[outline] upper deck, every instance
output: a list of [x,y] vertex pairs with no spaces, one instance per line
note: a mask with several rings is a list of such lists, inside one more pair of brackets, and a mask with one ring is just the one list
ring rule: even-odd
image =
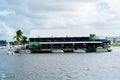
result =
[[48,37],[44,38],[29,38],[29,41],[32,42],[79,42],[86,41],[90,41],[89,37]]

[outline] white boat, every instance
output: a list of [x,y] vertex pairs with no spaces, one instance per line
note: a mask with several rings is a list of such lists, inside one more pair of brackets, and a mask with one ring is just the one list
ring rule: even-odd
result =
[[6,53],[11,54],[15,54],[13,50],[10,49],[6,51],[8,52]]
[[55,49],[57,50],[52,50],[52,53],[63,53],[65,52],[61,49]]
[[27,54],[31,53],[31,51],[26,49],[24,50],[19,50],[19,53],[23,54]]
[[98,47],[96,50],[96,52],[108,52],[112,51],[110,48],[106,49],[105,47],[105,49],[101,47]]
[[84,49],[74,49],[73,52],[78,53],[85,53],[87,51]]

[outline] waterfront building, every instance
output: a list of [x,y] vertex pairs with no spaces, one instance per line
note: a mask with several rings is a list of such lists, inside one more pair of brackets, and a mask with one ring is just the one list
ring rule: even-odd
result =
[[31,31],[29,39],[29,47],[31,50],[32,51],[36,51],[40,52],[44,51],[45,53],[45,51],[50,52],[55,52],[56,49],[56,51],[65,52],[69,52],[73,51],[77,52],[82,50],[82,51],[84,50],[86,52],[92,52],[97,51],[95,50],[99,47],[105,48],[103,49],[108,49],[110,47],[108,41],[105,39],[95,39],[95,34],[87,34],[81,35],[81,32],[80,31],[72,30],[35,30]]

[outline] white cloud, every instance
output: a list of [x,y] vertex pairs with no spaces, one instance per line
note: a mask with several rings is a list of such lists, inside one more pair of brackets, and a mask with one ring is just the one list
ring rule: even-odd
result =
[[0,16],[4,16],[13,15],[16,13],[13,11],[3,10],[5,11],[0,11]]
[[[15,35],[15,30],[12,28],[8,26],[4,22],[0,22],[1,29],[0,29],[0,35],[3,37],[3,39],[9,39],[9,40],[12,40]],[[1,39],[2,39],[2,38]]]
[[[4,25],[11,26],[8,28],[16,29],[14,30],[21,29],[25,32],[25,34],[31,33],[29,32],[33,29],[87,29],[91,30],[91,32],[96,33],[96,30],[101,36],[101,33],[105,33],[102,35],[109,34],[109,32],[111,32],[116,33],[111,35],[118,35],[115,31],[119,32],[120,20],[120,9],[119,11],[120,4],[119,6],[120,1],[118,0],[9,0],[5,0],[0,3],[0,5],[1,5],[7,9],[4,11],[0,11],[0,16],[4,16],[5,17],[1,17],[0,21],[5,22]],[[101,31],[100,33],[98,32]]]

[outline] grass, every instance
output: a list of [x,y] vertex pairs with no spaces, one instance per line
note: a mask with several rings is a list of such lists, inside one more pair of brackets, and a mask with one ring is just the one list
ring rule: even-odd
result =
[[120,46],[120,44],[111,44],[111,46]]

